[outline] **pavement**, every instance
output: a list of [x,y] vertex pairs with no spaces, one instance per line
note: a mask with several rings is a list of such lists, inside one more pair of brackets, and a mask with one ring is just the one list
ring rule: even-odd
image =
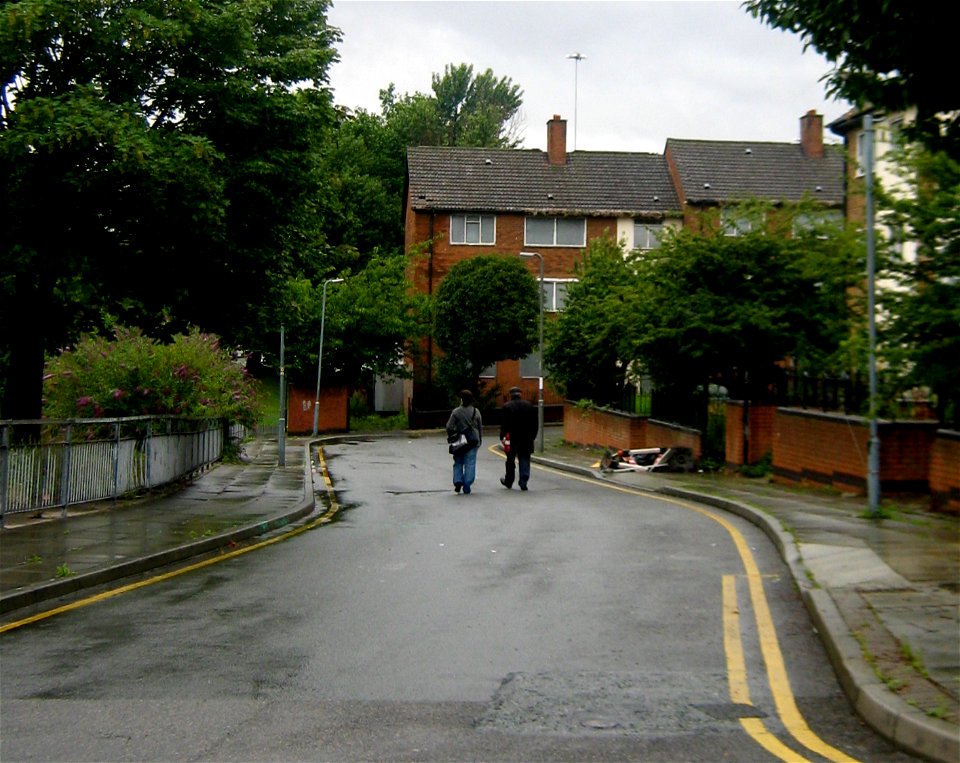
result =
[[[868,519],[866,498],[813,488],[789,487],[727,474],[658,474],[628,470],[602,471],[599,464],[603,451],[565,444],[561,427],[547,427],[543,451],[534,454],[533,462],[650,492],[686,499],[739,515],[759,526],[775,544],[791,573],[846,694],[861,717],[879,733],[910,754],[945,763],[960,762],[960,517],[930,513],[922,500],[883,501],[884,519]],[[94,589],[250,545],[318,520],[327,509],[326,484],[311,458],[311,439],[288,438],[281,468],[277,441],[250,441],[240,462],[220,464],[173,490],[122,501],[33,514],[7,515],[0,533],[0,632],[18,621]],[[392,436],[419,437],[424,433],[410,432]]]

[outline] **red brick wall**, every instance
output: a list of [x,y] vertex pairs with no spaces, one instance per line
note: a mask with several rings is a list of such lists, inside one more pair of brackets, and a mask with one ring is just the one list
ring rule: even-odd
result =
[[652,420],[647,417],[617,411],[597,409],[581,409],[567,401],[564,405],[563,428],[565,441],[586,446],[626,450],[653,447],[690,447],[697,459],[701,454],[700,433],[696,430]]
[[[849,417],[838,414],[781,408],[776,411],[773,445],[773,462],[774,480],[782,482],[814,483],[863,494],[867,491],[869,422],[861,417]],[[921,421],[885,421],[878,424],[880,443],[880,483],[882,492],[925,492],[928,486],[929,451],[935,435],[936,423]]]
[[[318,422],[318,432],[344,431],[348,430],[348,418],[349,396],[347,387],[321,388],[320,407]],[[309,390],[291,386],[288,390],[287,413],[287,431],[292,434],[311,434],[313,427],[313,408],[316,389]]]
[[[775,413],[777,407],[766,405],[749,405],[749,463],[754,464],[760,461],[766,453],[772,452]],[[729,401],[726,406],[725,419],[725,460],[727,465],[732,467],[744,465],[744,424],[743,420],[744,404],[740,401]]]
[[929,483],[932,509],[960,514],[960,432],[955,431],[939,430],[930,448]]

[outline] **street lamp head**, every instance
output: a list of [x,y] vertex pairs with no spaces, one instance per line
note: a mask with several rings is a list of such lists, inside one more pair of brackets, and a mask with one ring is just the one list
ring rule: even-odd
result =
[[342,278],[335,278],[333,279],[329,279],[324,283],[340,283],[344,281],[344,279]]
[[573,59],[577,61],[583,60],[587,58],[586,56],[578,52],[574,52],[576,53],[571,53],[566,56],[569,59]]

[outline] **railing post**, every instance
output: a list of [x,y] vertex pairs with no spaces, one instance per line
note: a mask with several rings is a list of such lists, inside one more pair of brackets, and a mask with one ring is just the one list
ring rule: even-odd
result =
[[9,432],[10,428],[7,424],[0,426],[0,529],[4,528],[4,518],[8,504],[8,485],[9,463],[9,444],[10,436]]
[[61,490],[62,516],[66,517],[71,496],[70,489],[70,483],[72,436],[72,423],[67,423],[64,436],[63,453],[61,468]]
[[113,454],[113,501],[115,506],[117,502],[119,487],[119,471],[120,449],[121,425],[121,419],[117,418],[115,422],[115,432]]

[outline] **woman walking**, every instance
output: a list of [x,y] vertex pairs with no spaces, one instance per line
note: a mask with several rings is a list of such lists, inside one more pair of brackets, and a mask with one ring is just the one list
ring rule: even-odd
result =
[[[446,426],[448,440],[451,444],[450,452],[453,456],[453,480],[455,492],[469,494],[476,475],[476,463],[477,455],[482,439],[482,419],[480,413],[475,406],[472,392],[465,389],[459,392],[461,404],[452,411]],[[459,440],[462,434],[467,442],[459,447],[455,447],[455,441]]]

